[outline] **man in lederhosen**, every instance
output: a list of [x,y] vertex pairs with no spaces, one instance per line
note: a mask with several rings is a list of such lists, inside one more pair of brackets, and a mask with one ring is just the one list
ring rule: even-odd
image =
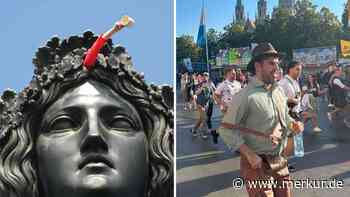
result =
[[[275,82],[279,66],[279,54],[270,43],[261,43],[253,50],[252,59],[248,65],[248,71],[254,75],[248,86],[235,95],[233,104],[229,106],[227,111],[224,116],[219,131],[220,135],[226,144],[234,150],[239,149],[241,156],[241,163],[240,167],[241,175],[246,183],[246,189],[250,197],[263,196],[274,197],[287,197],[291,196],[291,189],[286,185],[282,186],[284,180],[287,183],[290,178],[286,158],[282,155],[287,143],[287,137],[292,134],[302,132],[303,128],[303,124],[292,119],[288,113],[287,100],[281,88]],[[247,182],[253,180],[276,180],[281,187],[273,188],[272,184],[262,188],[251,188]]]

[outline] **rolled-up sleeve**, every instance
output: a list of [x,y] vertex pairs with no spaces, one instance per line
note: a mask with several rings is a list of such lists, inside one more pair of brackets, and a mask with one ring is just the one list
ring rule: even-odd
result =
[[345,86],[340,80],[336,78],[336,79],[333,80],[333,83],[343,89],[345,88]]
[[84,66],[89,70],[94,66],[92,66],[95,62],[99,52],[106,42],[107,40],[101,35],[100,35],[89,50],[88,51],[84,60]]
[[[237,93],[234,97],[235,102],[232,102],[228,108],[227,112],[225,113],[223,118],[222,121],[223,122],[231,124],[241,124],[243,119],[246,115],[248,106],[247,96],[244,95],[244,92]],[[239,149],[239,148],[243,143],[244,145],[244,139],[239,130],[237,129],[229,129],[221,127],[219,129],[220,138],[221,137],[226,145],[233,151]]]

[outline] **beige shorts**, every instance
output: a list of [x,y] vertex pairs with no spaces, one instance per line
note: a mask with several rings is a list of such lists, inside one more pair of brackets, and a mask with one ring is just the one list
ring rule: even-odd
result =
[[[197,107],[196,114],[196,119],[200,119],[205,120],[207,119],[207,115],[204,107],[204,110],[203,107],[202,108],[199,104]],[[200,106],[203,110],[198,109]]]

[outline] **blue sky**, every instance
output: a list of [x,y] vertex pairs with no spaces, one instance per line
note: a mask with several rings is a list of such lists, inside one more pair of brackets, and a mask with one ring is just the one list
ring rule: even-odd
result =
[[[202,0],[177,0],[176,11],[176,36],[180,36],[184,34],[188,34],[197,37],[198,28],[199,24],[200,12],[202,4]],[[205,4],[207,9],[207,28],[214,28],[220,31],[222,30],[224,26],[232,22],[236,3],[236,0],[205,0]],[[327,7],[340,18],[344,8],[343,6],[346,0],[313,0],[314,4],[318,5],[318,8],[325,6]],[[255,14],[257,11],[257,0],[242,0],[244,7],[245,11],[245,15],[249,14],[250,19],[255,20]],[[277,7],[278,3],[278,0],[267,0],[268,8],[268,13],[271,14],[273,7]]]
[[98,34],[102,33],[111,27],[122,15],[127,14],[135,18],[136,24],[133,28],[124,30],[113,37],[114,43],[119,43],[126,47],[129,53],[133,58],[136,70],[145,73],[145,77],[148,82],[153,82],[156,84],[173,84],[173,38],[174,34],[173,23],[173,0],[106,0],[102,1],[76,0],[72,1],[64,0],[44,0],[26,1],[14,0],[2,2],[0,9],[0,41],[1,45],[0,50],[1,65],[0,78],[0,93],[6,88],[11,88],[18,91],[23,89],[31,79],[33,71],[32,59],[38,47],[44,45],[48,39],[55,35],[61,37],[68,37],[72,35],[80,34],[89,29]]

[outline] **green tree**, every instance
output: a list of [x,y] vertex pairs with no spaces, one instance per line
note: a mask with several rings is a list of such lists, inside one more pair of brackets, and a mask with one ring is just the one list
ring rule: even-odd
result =
[[329,9],[324,7],[317,11],[317,6],[313,4],[311,0],[301,0],[296,3],[294,14],[291,10],[275,8],[273,17],[264,25],[258,25],[254,37],[254,42],[270,42],[280,51],[286,53],[286,59],[288,60],[292,59],[292,53],[293,49],[314,47],[336,45],[341,34],[341,25],[337,18]]
[[335,15],[328,8],[324,7],[322,7],[319,13],[320,15],[320,19],[319,30],[318,35],[319,35],[318,39],[319,39],[317,44],[324,45],[337,45],[340,36],[341,30],[341,24],[340,22]]
[[219,46],[219,42],[220,36],[219,32],[212,28],[209,28],[207,34],[208,50],[209,58],[213,57],[214,56],[218,53],[220,48]]
[[348,8],[348,2],[344,4],[344,10],[342,16],[342,25],[343,31],[349,31],[349,27],[348,26],[349,24],[348,21],[349,23],[348,18],[348,13],[349,15],[348,11],[347,6]]
[[197,47],[192,36],[187,35],[183,35],[181,36],[176,38],[176,63],[178,64],[182,64],[184,58],[191,58],[191,61],[196,62],[200,61],[201,57],[202,51],[201,49]]
[[266,20],[264,24],[257,24],[256,29],[254,33],[253,42],[258,43],[267,42],[271,42],[272,39],[270,33],[271,25],[270,20]]
[[[286,60],[291,60],[293,49],[338,45],[339,39],[350,39],[350,30],[347,26],[347,16],[346,5],[341,23],[334,14],[328,8],[324,7],[318,10],[316,5],[310,0],[300,0],[296,2],[294,11],[287,9],[278,8],[274,9],[273,16],[265,20],[265,24],[257,24],[254,34],[244,31],[244,25],[231,23],[225,26],[223,32],[218,32],[213,29],[209,29],[208,34],[208,38],[209,56],[212,57],[216,55],[220,49],[243,47],[248,46],[253,42],[259,43],[264,42],[271,42],[278,51],[286,54]],[[193,60],[200,57],[204,57],[203,52],[194,45],[193,38],[186,38],[179,37],[182,39],[180,45],[177,43],[181,47],[177,49],[178,54],[178,58],[191,57]],[[187,44],[183,44],[185,39]],[[345,27],[347,28],[345,32]]]
[[348,2],[344,4],[344,10],[342,16],[342,32],[340,37],[342,38],[340,39],[350,40],[350,30],[349,26],[348,15],[349,15],[347,7],[348,7]]
[[224,27],[224,31],[220,37],[219,44],[220,48],[233,48],[244,47],[249,46],[252,41],[253,37],[253,34],[245,31],[244,28],[245,27],[241,24],[232,24],[232,23]]
[[295,8],[296,13],[291,22],[289,30],[289,35],[295,35],[293,37],[295,41],[293,48],[306,48],[315,46],[315,42],[318,38],[321,33],[319,30],[320,18],[317,12],[317,6],[313,5],[310,0],[303,0],[297,2]]
[[269,28],[267,32],[268,38],[266,41],[271,42],[277,50],[281,51],[286,53],[288,58],[292,57],[291,56],[291,51],[290,53],[293,44],[293,40],[296,38],[290,37],[296,35],[290,33],[291,27],[290,29],[291,24],[293,21],[293,15],[291,11],[287,9],[277,8],[274,13],[274,16],[271,18]]

